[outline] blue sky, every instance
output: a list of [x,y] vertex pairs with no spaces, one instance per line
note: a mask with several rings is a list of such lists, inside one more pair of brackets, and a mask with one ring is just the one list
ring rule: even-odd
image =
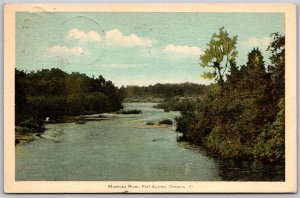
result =
[[270,41],[270,34],[274,32],[284,33],[284,14],[280,13],[96,13],[68,13],[64,12],[44,13],[27,13],[23,12],[16,15],[16,68],[28,71],[56,67],[68,72],[80,72],[92,76],[102,75],[107,79],[112,80],[117,86],[126,85],[146,85],[158,83],[177,83],[189,81],[197,83],[208,84],[212,82],[201,77],[201,73],[208,70],[200,66],[200,55],[205,49],[213,33],[223,26],[231,36],[238,35],[238,57],[237,61],[239,65],[246,63],[249,51],[255,47],[259,47],[262,51],[267,65],[269,55],[265,50]]

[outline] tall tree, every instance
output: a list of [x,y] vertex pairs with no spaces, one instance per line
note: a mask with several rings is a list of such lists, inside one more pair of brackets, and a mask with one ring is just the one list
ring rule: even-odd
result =
[[227,78],[227,82],[229,90],[230,91],[232,91],[232,89],[236,88],[237,84],[239,81],[241,77],[240,71],[238,67],[237,66],[236,62],[233,59],[230,63],[229,74],[225,77]]
[[266,130],[262,132],[258,138],[256,149],[256,156],[260,158],[268,158],[271,160],[285,159],[285,37],[277,33],[270,34],[273,38],[273,40],[268,47],[267,50],[271,52],[270,60],[272,64],[268,67],[271,81],[270,84],[271,85],[270,92],[270,97],[269,103],[274,107],[268,111],[273,113],[273,117],[272,122],[267,125]]
[[267,50],[271,52],[270,60],[271,60],[272,65],[269,66],[269,71],[271,75],[272,84],[273,90],[272,89],[272,94],[275,98],[273,99],[278,100],[282,97],[284,97],[285,89],[285,36],[283,36],[278,33],[274,33],[270,35],[273,37],[273,40],[268,47]]
[[242,79],[239,83],[239,89],[238,87],[239,97],[240,100],[243,104],[243,110],[241,114],[241,118],[239,122],[241,128],[245,127],[242,131],[242,138],[243,142],[248,142],[249,146],[254,144],[257,136],[263,129],[269,117],[270,108],[272,108],[269,102],[269,95],[270,95],[267,91],[269,81],[268,80],[265,68],[263,57],[259,49],[255,47],[248,55],[248,60],[246,65],[241,68]]
[[16,123],[18,124],[25,116],[24,111],[26,107],[27,103],[26,93],[27,87],[26,78],[26,74],[24,71],[15,69],[15,107]]
[[237,35],[232,37],[232,39],[229,35],[228,32],[224,30],[224,27],[223,27],[219,29],[219,34],[214,33],[209,43],[208,42],[208,47],[204,52],[204,54],[200,56],[201,64],[202,67],[209,67],[214,69],[214,72],[207,72],[202,75],[204,78],[208,78],[210,79],[215,78],[219,84],[223,89],[224,80],[224,76],[227,69],[230,63],[233,63],[237,56],[236,44],[237,42]]

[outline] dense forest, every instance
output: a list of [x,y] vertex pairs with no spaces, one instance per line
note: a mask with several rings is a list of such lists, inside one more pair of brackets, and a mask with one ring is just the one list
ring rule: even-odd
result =
[[248,60],[245,65],[237,66],[235,59],[238,53],[236,49],[237,36],[231,37],[222,27],[218,33],[213,34],[207,48],[201,56],[201,66],[206,67],[210,67],[215,71],[212,73],[205,73],[202,77],[214,78],[217,83],[209,86],[206,92],[197,101],[189,102],[188,100],[181,110],[181,116],[177,118],[177,130],[183,134],[182,139],[193,143],[207,149],[222,157],[238,159],[240,158],[253,159],[257,159],[269,161],[280,161],[285,159],[285,83],[285,37],[277,33],[271,34],[272,40],[267,49],[270,53],[270,65],[266,65],[260,49],[254,48],[248,55]]
[[118,110],[122,107],[122,102],[124,98],[124,94],[110,81],[105,80],[101,75],[97,78],[93,77],[88,77],[87,75],[76,72],[69,74],[57,68],[52,68],[28,73],[16,69],[15,74],[15,90],[16,88],[15,105],[16,125],[26,125],[27,127],[31,124],[33,128],[36,125],[41,125],[42,120],[44,120],[48,117],[52,121],[62,121],[65,116],[73,116],[85,114],[89,114],[107,112]]
[[203,93],[205,92],[206,86],[204,85],[194,83],[184,82],[186,83],[182,83],[172,84],[168,83],[164,84],[158,83],[154,85],[144,86],[131,86],[121,87],[122,90],[123,88],[126,94],[126,97],[131,98],[142,98],[153,97],[167,99],[177,97],[197,97]]

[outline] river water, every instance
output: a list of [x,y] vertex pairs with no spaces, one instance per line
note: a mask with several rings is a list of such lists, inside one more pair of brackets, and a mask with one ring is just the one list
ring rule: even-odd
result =
[[127,115],[119,115],[105,114],[108,116],[113,116],[113,118],[108,120],[94,121],[89,121],[82,125],[73,123],[51,124],[46,125],[47,130],[41,137],[32,142],[20,144],[16,145],[16,180],[23,181],[104,181],[122,181],[126,180],[139,181],[207,181],[234,180],[284,180],[284,165],[264,165],[247,162],[225,161],[209,157],[202,151],[186,143],[176,141],[175,125],[164,128],[144,128],[147,122],[157,122],[164,119],[173,119],[181,114],[178,112],[164,112],[163,110],[153,108],[154,103],[124,103],[124,109],[140,109],[143,114]]

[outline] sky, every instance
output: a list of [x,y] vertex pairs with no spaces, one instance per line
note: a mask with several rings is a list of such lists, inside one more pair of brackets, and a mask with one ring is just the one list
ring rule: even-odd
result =
[[218,32],[219,28],[224,27],[231,37],[238,35],[237,48],[238,52],[237,65],[247,64],[247,55],[254,47],[258,47],[262,52],[267,66],[270,53],[265,51],[271,40],[270,34],[276,32],[284,35],[284,13],[197,13],[137,13],[83,12],[79,13],[71,12],[53,12],[49,13],[43,12],[17,12],[16,17],[16,68],[28,71],[34,71],[42,69],[59,68],[67,72],[78,72],[97,77],[102,74],[105,79],[111,80],[116,86],[127,85],[147,85],[159,83],[173,83],[192,82],[202,84],[209,84],[214,81],[201,78],[201,74],[211,70],[200,66],[200,55],[204,52],[213,33]]

